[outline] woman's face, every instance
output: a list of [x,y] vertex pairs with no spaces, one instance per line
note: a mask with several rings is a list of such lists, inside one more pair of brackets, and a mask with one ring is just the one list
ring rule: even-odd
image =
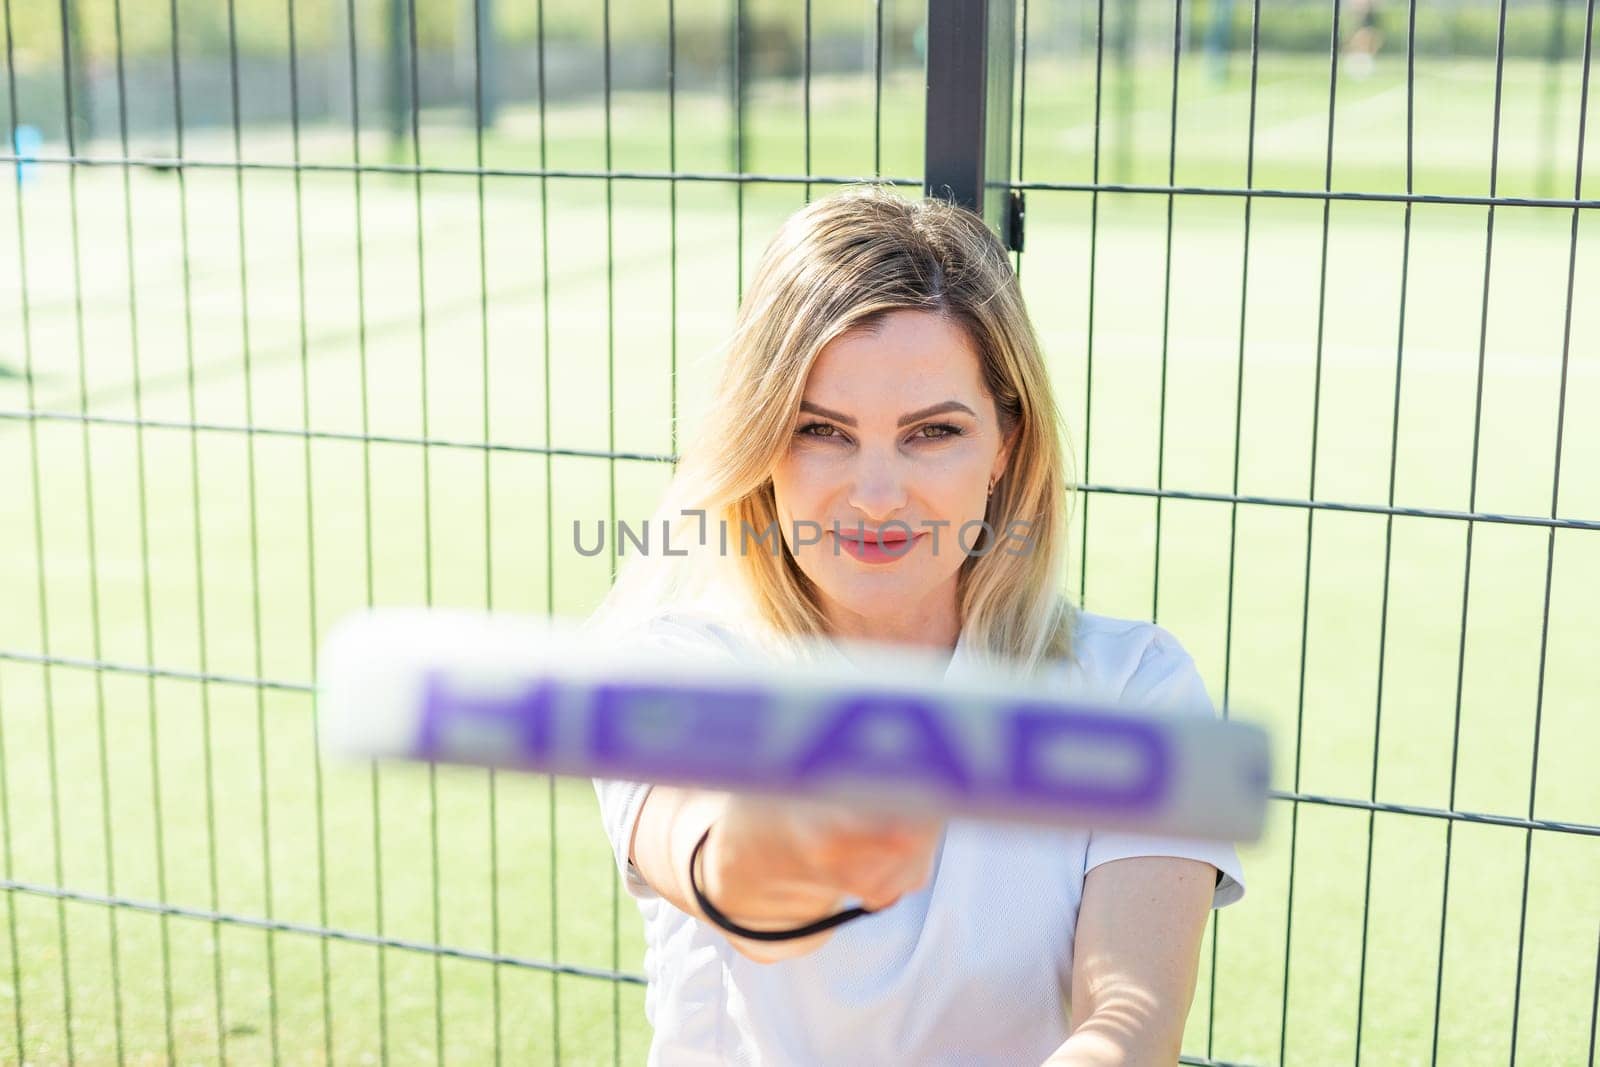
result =
[[872,328],[852,331],[826,344],[812,367],[785,454],[773,473],[776,506],[784,538],[806,576],[817,586],[835,634],[939,644],[953,643],[958,632],[956,581],[960,566],[978,538],[986,511],[988,482],[1003,473],[1010,446],[1002,437],[995,404],[984,387],[979,357],[965,331],[942,315],[903,309],[879,319]]

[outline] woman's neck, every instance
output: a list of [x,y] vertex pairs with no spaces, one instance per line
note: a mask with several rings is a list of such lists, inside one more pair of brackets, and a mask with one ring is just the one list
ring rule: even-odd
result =
[[952,596],[949,602],[924,611],[910,611],[881,616],[867,616],[860,613],[840,610],[829,613],[829,635],[838,642],[856,640],[914,646],[925,651],[951,653],[958,643],[961,631],[960,619]]

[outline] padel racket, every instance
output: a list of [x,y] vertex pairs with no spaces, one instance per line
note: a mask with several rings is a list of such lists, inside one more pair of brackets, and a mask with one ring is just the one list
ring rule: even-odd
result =
[[434,609],[382,608],[350,615],[328,633],[320,658],[319,697],[324,749],[347,757],[455,762],[585,777],[616,778],[859,802],[890,810],[959,814],[1227,840],[1255,840],[1264,824],[1269,774],[1268,735],[1254,724],[1086,700],[997,672],[967,671],[947,681],[942,663],[900,646],[860,646],[868,657],[837,655],[811,662],[701,657],[642,639],[636,643],[603,638],[572,623],[537,616]]

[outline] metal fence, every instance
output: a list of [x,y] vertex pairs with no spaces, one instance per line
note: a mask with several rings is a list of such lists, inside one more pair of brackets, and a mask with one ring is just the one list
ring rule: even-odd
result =
[[[1183,1062],[1593,1062],[1600,986],[1600,788],[1592,771],[1600,485],[1595,476],[1598,246],[1583,221],[1595,4],[958,3],[648,4],[330,3],[5,3],[9,308],[0,341],[0,815],[6,908],[0,1061],[642,1060],[638,924],[620,897],[586,784],[420,768],[326,768],[314,751],[317,634],[360,604],[418,602],[577,614],[614,575],[561,550],[568,516],[642,506],[660,486],[753,256],[776,220],[815,193],[867,176],[977,202],[1010,243],[1073,426],[1078,464],[1075,585],[1090,609],[1161,620],[1191,648],[1222,708],[1272,725],[1281,759],[1269,840],[1245,853],[1251,895],[1209,927]],[[314,73],[299,39],[316,22]]]

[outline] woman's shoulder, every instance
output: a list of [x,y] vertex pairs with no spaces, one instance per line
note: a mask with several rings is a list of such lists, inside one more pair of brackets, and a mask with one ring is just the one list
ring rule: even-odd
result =
[[1192,657],[1172,633],[1153,622],[1118,618],[1080,610],[1075,613],[1071,660],[1064,667],[1073,683],[1102,698],[1146,701],[1166,689],[1192,690],[1199,679]]

